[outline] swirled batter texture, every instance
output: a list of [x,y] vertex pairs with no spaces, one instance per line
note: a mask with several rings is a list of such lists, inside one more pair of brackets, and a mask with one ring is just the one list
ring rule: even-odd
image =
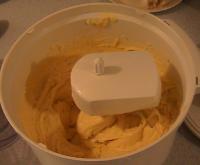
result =
[[[65,52],[65,46],[55,46],[57,52],[51,56],[37,63],[33,64],[32,68],[26,83],[26,91],[25,95],[28,102],[31,106],[31,109],[22,109],[23,118],[22,121],[26,134],[33,140],[42,146],[58,153],[75,157],[90,158],[106,158],[121,155],[132,152],[152,143],[166,133],[177,117],[179,113],[181,96],[178,86],[180,86],[170,72],[171,64],[166,60],[161,60],[159,55],[150,45],[135,45],[127,42],[123,42],[118,38],[108,42],[102,41],[90,41],[71,49],[67,48]],[[146,109],[131,113],[112,116],[91,116],[80,111],[73,102],[71,95],[70,76],[70,72],[75,62],[83,55],[94,52],[115,51],[128,51],[131,50],[140,50],[147,51],[153,56],[158,67],[162,83],[162,98],[159,106],[152,109]]]

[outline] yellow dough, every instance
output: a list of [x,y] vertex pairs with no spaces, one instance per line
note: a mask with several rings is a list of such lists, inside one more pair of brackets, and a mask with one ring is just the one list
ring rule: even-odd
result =
[[[90,40],[70,45],[57,45],[49,52],[54,56],[50,56],[37,63],[34,63],[26,82],[26,87],[25,96],[30,108],[22,108],[21,113],[22,125],[27,136],[40,145],[58,153],[74,157],[91,158],[106,158],[126,154],[135,151],[152,143],[168,131],[170,127],[176,119],[179,113],[181,100],[181,94],[179,89],[180,85],[171,74],[171,64],[165,59],[161,59],[160,55],[154,48],[149,45],[132,43],[119,37],[107,40]],[[83,55],[94,52],[115,51],[130,51],[136,50],[147,51],[153,56],[158,67],[160,76],[162,81],[162,95],[160,105],[155,108],[142,110],[126,114],[110,116],[91,116],[80,111],[73,102],[71,95],[70,76],[70,72],[75,62]],[[94,22],[87,22],[97,26]]]

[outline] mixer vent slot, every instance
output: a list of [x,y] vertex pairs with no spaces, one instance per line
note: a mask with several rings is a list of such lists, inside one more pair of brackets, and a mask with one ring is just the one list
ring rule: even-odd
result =
[[199,85],[199,80],[197,76],[196,79],[196,85]]

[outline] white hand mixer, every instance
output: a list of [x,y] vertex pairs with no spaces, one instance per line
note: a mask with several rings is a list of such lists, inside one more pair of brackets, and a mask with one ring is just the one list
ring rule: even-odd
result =
[[97,53],[89,54],[81,58],[74,66],[72,70],[71,75],[72,96],[76,105],[83,111],[89,114],[94,115],[108,115],[121,114],[135,111],[143,109],[155,107],[159,105],[161,94],[161,82],[159,74],[155,63],[152,57],[148,54],[144,52],[140,51],[130,51],[128,52],[111,52]]

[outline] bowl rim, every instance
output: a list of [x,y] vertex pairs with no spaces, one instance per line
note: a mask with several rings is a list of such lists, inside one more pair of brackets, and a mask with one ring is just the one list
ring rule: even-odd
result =
[[[142,8],[140,9],[150,13],[158,13],[166,11],[175,7],[180,4],[183,0],[175,0],[171,2],[168,2],[170,3],[162,7],[158,7],[151,9],[142,9]],[[121,0],[109,0],[113,3],[120,3],[125,5],[129,5],[128,4],[121,2],[119,1]]]

